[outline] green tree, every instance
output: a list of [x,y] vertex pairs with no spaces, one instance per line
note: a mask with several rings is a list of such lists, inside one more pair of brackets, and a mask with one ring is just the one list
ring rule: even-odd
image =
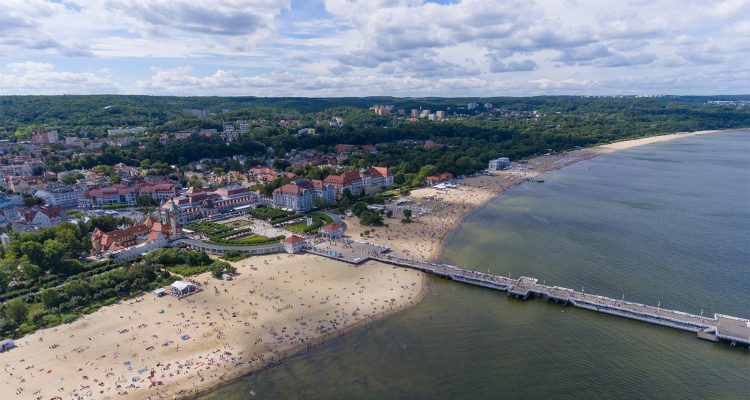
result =
[[403,214],[406,220],[410,222],[411,221],[412,211],[411,209],[404,209],[403,212]]
[[42,250],[44,255],[45,260],[44,265],[56,272],[60,271],[63,258],[65,258],[67,250],[65,246],[59,241],[55,239],[49,239],[44,242]]
[[26,280],[33,281],[37,281],[43,274],[41,267],[35,264],[28,262],[23,262],[20,266],[22,276]]
[[25,303],[18,299],[13,299],[8,302],[5,307],[5,316],[16,324],[18,325],[22,324],[26,320],[28,313],[28,307]]
[[11,276],[6,270],[2,269],[0,269],[0,293],[4,293],[7,289],[8,286],[11,281]]
[[40,292],[40,297],[43,304],[48,308],[53,308],[58,307],[62,300],[58,289],[48,289]]
[[43,251],[43,245],[37,242],[33,241],[25,241],[20,244],[19,248],[23,255],[28,256],[29,262],[40,266],[45,265],[46,267],[46,262],[45,255]]
[[232,274],[236,273],[236,268],[230,264],[224,261],[217,260],[209,265],[208,269],[215,278],[220,278],[224,274]]

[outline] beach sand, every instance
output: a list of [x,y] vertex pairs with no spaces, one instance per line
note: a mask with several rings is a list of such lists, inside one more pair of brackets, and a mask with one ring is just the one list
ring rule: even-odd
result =
[[313,255],[295,255],[281,254],[247,259],[236,263],[239,274],[233,281],[221,281],[204,274],[193,278],[203,284],[204,290],[181,300],[168,296],[157,298],[150,293],[136,299],[103,308],[72,323],[40,331],[17,340],[18,348],[0,355],[4,371],[0,388],[0,398],[5,399],[104,399],[149,399],[186,397],[281,360],[286,356],[314,345],[327,338],[419,302],[426,292],[426,276],[419,272],[372,262],[357,267]]
[[[434,261],[440,254],[444,240],[452,229],[474,210],[511,188],[515,187],[529,180],[540,179],[540,174],[562,168],[581,161],[639,146],[704,134],[717,133],[722,131],[699,131],[701,132],[678,133],[631,140],[533,158],[522,164],[513,163],[513,165],[532,167],[522,171],[515,170],[493,171],[490,176],[480,176],[467,178],[459,182],[459,188],[442,191],[431,188],[420,188],[411,192],[409,198],[431,211],[423,215],[412,218],[415,222],[405,224],[400,222],[400,218],[385,218],[386,227],[372,227],[360,225],[357,217],[352,217],[345,219],[347,226],[346,234],[355,240],[364,240],[389,246],[393,254],[405,257]],[[365,237],[361,236],[362,232],[370,230],[370,234]],[[404,204],[403,208],[414,208]]]

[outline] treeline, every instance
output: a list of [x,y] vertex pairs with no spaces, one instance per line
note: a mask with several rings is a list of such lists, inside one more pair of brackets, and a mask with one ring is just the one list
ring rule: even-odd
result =
[[77,278],[67,281],[64,285],[34,293],[28,296],[16,298],[5,302],[0,309],[0,336],[14,336],[23,335],[39,329],[73,321],[80,315],[93,312],[103,306],[112,304],[121,299],[130,298],[150,289],[166,284],[171,281],[169,272],[162,270],[163,265],[153,263],[137,262],[133,263],[125,262],[119,268],[84,279]]
[[33,232],[18,233],[8,230],[10,241],[8,245],[0,247],[0,296],[14,292],[27,293],[49,282],[57,282],[71,276],[85,272],[85,264],[80,261],[81,257],[87,255],[91,248],[90,233],[97,228],[106,231],[111,231],[121,225],[129,225],[133,222],[126,218],[116,218],[109,216],[94,216],[85,221],[80,220],[76,223],[64,222],[53,227],[43,228]]
[[223,261],[213,261],[205,253],[179,248],[165,248],[152,251],[140,260],[101,263],[91,266],[90,270],[69,279],[62,284],[34,291],[23,296],[16,297],[4,302],[0,307],[0,337],[24,335],[39,329],[73,321],[81,315],[91,313],[103,306],[110,305],[120,300],[131,298],[158,287],[166,286],[176,279],[170,272],[178,273],[183,276],[209,272],[217,278],[225,274],[235,274],[237,269]]

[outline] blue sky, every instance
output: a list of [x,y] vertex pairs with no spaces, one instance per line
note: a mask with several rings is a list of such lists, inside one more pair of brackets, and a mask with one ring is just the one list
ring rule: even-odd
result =
[[101,93],[174,95],[335,96],[393,95],[398,96],[509,96],[559,94],[604,95],[631,94],[750,94],[750,0],[469,0],[437,1],[413,0],[215,0],[208,2],[183,0],[4,0],[0,1],[0,94],[78,94]]

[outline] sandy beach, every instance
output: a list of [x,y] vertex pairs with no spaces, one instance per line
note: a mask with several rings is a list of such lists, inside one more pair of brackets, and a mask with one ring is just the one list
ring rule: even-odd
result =
[[15,341],[19,347],[1,355],[3,371],[0,399],[150,399],[187,397],[281,360],[286,356],[313,346],[328,338],[342,334],[347,330],[417,303],[427,292],[423,273],[372,262],[357,267],[312,255],[295,255],[281,254],[248,259],[236,263],[239,275],[232,281],[217,280],[206,274],[193,277],[205,287],[203,291],[180,300],[170,296],[158,298],[149,293],[139,298],[104,308],[71,323],[39,331]]
[[[394,255],[427,260],[434,260],[440,255],[443,241],[453,229],[470,213],[507,190],[531,180],[539,179],[541,174],[568,166],[581,161],[639,146],[674,140],[686,137],[722,132],[714,130],[671,134],[617,142],[609,144],[532,158],[525,163],[513,163],[514,166],[531,167],[524,170],[515,170],[495,171],[489,176],[470,177],[460,181],[459,189],[437,190],[433,188],[422,188],[412,191],[408,197],[418,206],[408,205],[403,208],[422,208],[430,210],[422,215],[412,218],[414,222],[404,224],[400,222],[399,218],[385,219],[386,227],[369,227],[360,225],[356,217],[346,218],[347,235],[356,240],[364,240],[388,245]],[[362,232],[370,230],[370,234],[366,237],[361,236]]]

